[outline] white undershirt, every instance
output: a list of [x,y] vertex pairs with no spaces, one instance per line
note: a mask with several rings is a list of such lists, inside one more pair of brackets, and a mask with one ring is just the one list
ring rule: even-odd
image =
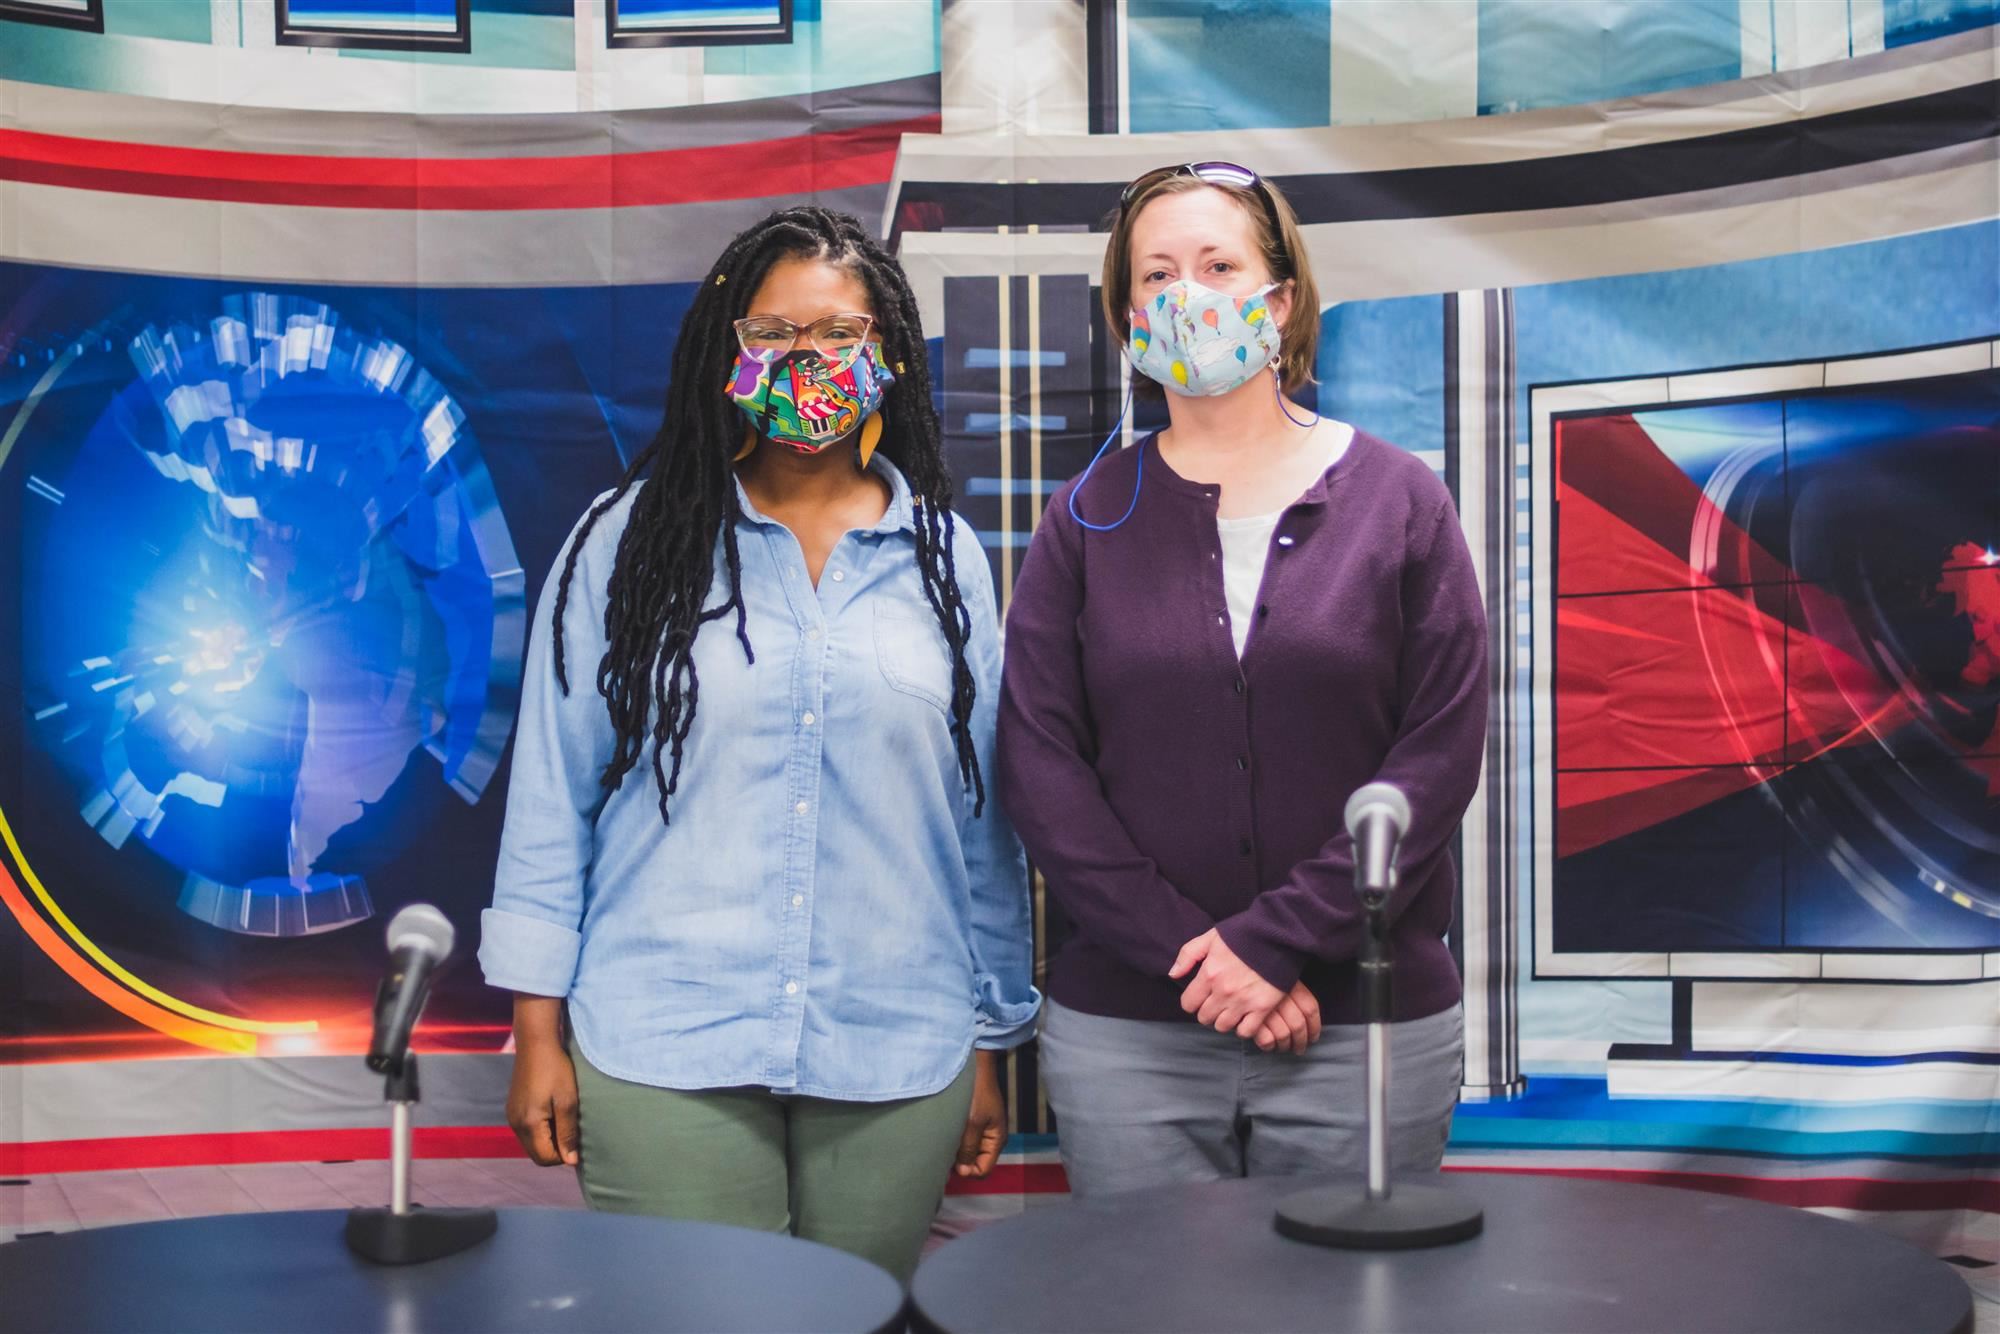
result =
[[[1234,649],[1240,661],[1244,653],[1274,534],[1285,510],[1265,515],[1217,519],[1226,603]],[[1345,453],[1354,435],[1352,426],[1329,419],[1331,448],[1323,470],[1333,467]]]

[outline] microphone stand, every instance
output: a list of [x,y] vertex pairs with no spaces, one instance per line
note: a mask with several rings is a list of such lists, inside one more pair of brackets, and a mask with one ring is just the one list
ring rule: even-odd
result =
[[1355,879],[1368,924],[1359,966],[1366,1035],[1366,1170],[1364,1192],[1357,1199],[1348,1185],[1311,1188],[1285,1198],[1278,1205],[1274,1224],[1281,1235],[1313,1244],[1360,1250],[1418,1249],[1452,1243],[1477,1235],[1483,1228],[1483,1208],[1439,1182],[1407,1179],[1391,1182],[1388,1138],[1392,961],[1388,942],[1387,889],[1362,887],[1363,867],[1357,858]]
[[420,1263],[455,1254],[480,1243],[497,1230],[497,1214],[492,1208],[422,1209],[411,1204],[412,1113],[419,1099],[416,1054],[405,1051],[385,1076],[385,1098],[391,1107],[391,1207],[350,1209],[344,1231],[346,1245],[362,1257],[377,1264],[400,1265]]

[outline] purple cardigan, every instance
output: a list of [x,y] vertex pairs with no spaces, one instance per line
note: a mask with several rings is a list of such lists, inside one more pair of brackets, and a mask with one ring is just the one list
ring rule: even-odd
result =
[[1213,927],[1252,968],[1280,989],[1305,980],[1329,1022],[1359,1022],[1355,960],[1363,932],[1342,808],[1355,788],[1378,777],[1403,787],[1414,811],[1392,910],[1397,1019],[1431,1016],[1459,999],[1459,978],[1444,940],[1456,892],[1450,842],[1473,794],[1485,747],[1488,685],[1483,601],[1448,491],[1414,455],[1360,432],[1342,458],[1284,513],[1274,537],[1249,642],[1239,666],[1228,627],[1217,526],[1217,488],[1187,481],[1164,464],[1152,439],[1103,459],[1076,503],[1086,520],[1108,523],[1124,510],[1140,465],[1144,487],[1132,518],[1110,533],[1084,530],[1068,512],[1073,480],[1055,495],[1026,555],[1007,620],[997,762],[999,797],[1076,931],[1049,967],[1048,994],[1071,1009],[1120,1018],[1185,1020],[1169,968],[1183,943]]

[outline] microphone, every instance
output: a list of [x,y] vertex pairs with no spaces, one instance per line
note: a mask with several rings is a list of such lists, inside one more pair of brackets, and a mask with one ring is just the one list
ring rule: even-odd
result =
[[1407,796],[1395,785],[1373,781],[1354,792],[1345,806],[1345,824],[1354,844],[1356,888],[1367,916],[1367,933],[1362,942],[1358,969],[1366,1039],[1365,1108],[1366,1147],[1364,1193],[1356,1200],[1347,1188],[1310,1188],[1278,1202],[1275,1224],[1281,1235],[1312,1244],[1367,1250],[1401,1250],[1445,1245],[1477,1235],[1483,1228],[1483,1207],[1429,1181],[1407,1179],[1392,1183],[1389,1141],[1389,1068],[1393,1006],[1386,898],[1396,885],[1398,845],[1408,829],[1411,812]]
[[366,1060],[369,1069],[380,1074],[395,1074],[403,1068],[413,1028],[425,1004],[432,976],[453,949],[455,933],[450,921],[433,905],[418,903],[405,907],[390,921],[387,931],[391,965],[378,988],[371,1045]]
[[1407,797],[1397,786],[1384,782],[1372,782],[1356,790],[1345,806],[1345,824],[1354,844],[1357,889],[1363,896],[1385,896],[1395,888],[1398,845],[1408,827],[1411,813]]

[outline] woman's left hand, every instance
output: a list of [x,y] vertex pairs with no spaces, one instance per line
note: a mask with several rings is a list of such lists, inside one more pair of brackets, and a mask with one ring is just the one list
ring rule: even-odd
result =
[[1245,1038],[1253,1037],[1286,995],[1234,954],[1215,928],[1184,944],[1168,976],[1177,979],[1194,969],[1194,975],[1184,990],[1181,1006],[1204,1026]]
[[961,1177],[984,1178],[990,1173],[1007,1139],[1007,1117],[998,1077],[998,1054],[991,1051],[981,1050],[974,1053],[975,1079],[972,1100],[956,1158],[955,1174]]

